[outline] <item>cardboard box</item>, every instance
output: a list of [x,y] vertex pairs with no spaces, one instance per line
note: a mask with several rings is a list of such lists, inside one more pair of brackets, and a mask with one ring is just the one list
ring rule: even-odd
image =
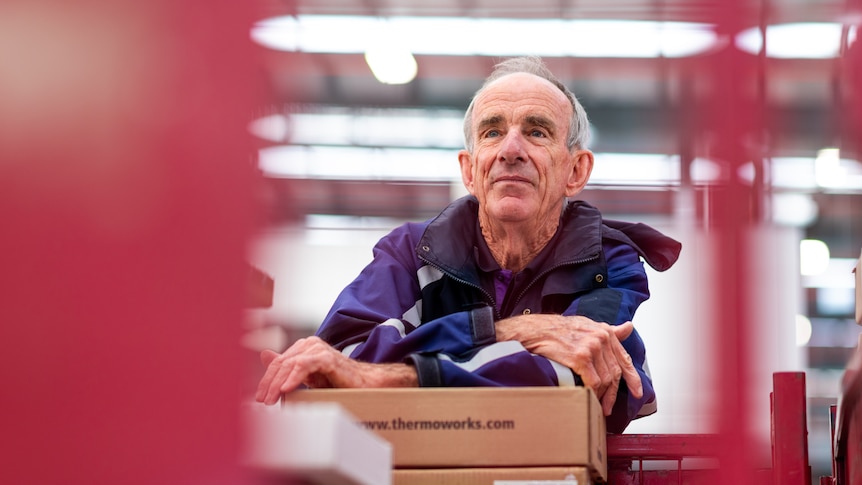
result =
[[595,394],[588,388],[522,387],[518,388],[447,388],[327,389],[301,390],[285,396],[285,402],[320,401],[336,402],[342,405],[365,426],[393,445],[393,463],[396,468],[425,468],[536,467],[583,466],[589,468],[595,479],[605,480],[607,473],[605,420]]
[[855,316],[857,324],[862,325],[862,253],[854,269],[855,275]]
[[393,471],[393,485],[553,485],[593,485],[588,467],[534,467],[532,468],[479,468],[447,469],[397,469]]
[[270,407],[257,403],[249,403],[242,408],[246,431],[242,463],[246,466],[278,478],[295,479],[307,484],[332,485],[391,485],[392,447],[386,441],[362,427],[339,404],[322,402],[318,403],[300,403],[278,407]]

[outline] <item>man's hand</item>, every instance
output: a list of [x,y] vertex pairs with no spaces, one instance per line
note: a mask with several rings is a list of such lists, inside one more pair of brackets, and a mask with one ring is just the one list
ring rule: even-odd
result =
[[518,316],[502,320],[496,323],[497,341],[517,340],[530,352],[540,355],[566,366],[579,375],[587,387],[593,389],[601,403],[605,416],[610,415],[617,396],[620,379],[624,378],[630,392],[637,398],[643,395],[642,383],[629,355],[620,343],[631,334],[633,327],[631,322],[616,326],[600,323],[581,316],[569,316],[536,314]]
[[317,336],[299,340],[281,354],[270,350],[264,350],[261,354],[261,361],[267,368],[257,390],[255,399],[268,405],[275,404],[283,393],[290,392],[302,384],[313,387],[371,388],[376,387],[413,387],[419,385],[415,368],[406,364],[376,364],[361,362],[345,356]]

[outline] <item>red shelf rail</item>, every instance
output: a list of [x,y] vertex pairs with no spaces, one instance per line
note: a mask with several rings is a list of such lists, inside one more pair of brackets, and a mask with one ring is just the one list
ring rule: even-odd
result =
[[[708,485],[719,483],[721,465],[716,459],[722,455],[723,437],[713,434],[625,434],[608,436],[607,442],[609,485],[663,485],[667,484]],[[805,376],[802,372],[781,372],[773,374],[773,391],[770,396],[772,456],[772,468],[751,470],[751,483],[782,485],[811,485],[811,472],[808,457]],[[697,467],[684,467],[684,461],[701,460]],[[704,467],[703,462],[712,462],[711,466]],[[673,462],[674,466],[668,467],[667,462]]]
[[862,335],[860,335],[858,344],[855,351],[847,365],[842,377],[841,390],[837,405],[831,408],[832,447],[833,465],[832,476],[820,478],[820,485],[862,485]]

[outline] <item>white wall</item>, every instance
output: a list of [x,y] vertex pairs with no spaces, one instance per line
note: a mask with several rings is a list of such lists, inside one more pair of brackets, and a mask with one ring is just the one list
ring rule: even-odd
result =
[[342,230],[336,229],[305,229],[293,226],[285,226],[270,229],[261,235],[251,251],[251,262],[274,278],[273,307],[266,312],[269,319],[290,327],[310,329],[316,329],[339,293],[372,259],[372,247],[377,240],[388,232],[389,228],[383,229]]

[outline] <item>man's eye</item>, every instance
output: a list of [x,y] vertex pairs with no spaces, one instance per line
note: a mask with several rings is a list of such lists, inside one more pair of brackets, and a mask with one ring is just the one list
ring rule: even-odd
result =
[[545,137],[545,133],[543,131],[536,129],[537,130],[533,130],[530,132],[530,136],[537,137]]
[[500,134],[499,130],[489,130],[485,135],[486,138],[496,137],[500,135]]

